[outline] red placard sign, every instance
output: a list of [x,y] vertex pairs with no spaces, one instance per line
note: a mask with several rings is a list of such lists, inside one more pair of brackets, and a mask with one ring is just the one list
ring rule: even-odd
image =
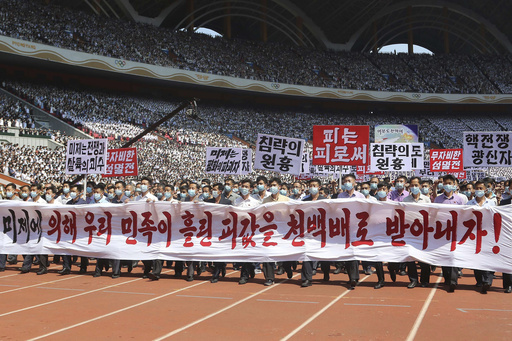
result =
[[107,150],[107,163],[106,172],[102,177],[112,177],[133,176],[137,176],[138,174],[137,153],[136,148],[123,148],[119,149],[111,149]]
[[435,172],[458,172],[463,171],[463,149],[430,149],[430,171]]
[[369,126],[353,126],[338,125],[334,126],[313,126],[313,148],[312,165],[345,165],[360,166],[368,164],[369,137]]

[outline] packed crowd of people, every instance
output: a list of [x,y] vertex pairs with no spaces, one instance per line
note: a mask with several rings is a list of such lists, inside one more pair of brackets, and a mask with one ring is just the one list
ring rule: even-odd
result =
[[[131,201],[176,203],[183,202],[228,205],[245,208],[253,208],[263,204],[294,201],[344,200],[354,198],[377,202],[389,201],[427,205],[431,204],[470,205],[478,207],[486,207],[510,205],[511,201],[512,179],[499,182],[490,177],[470,182],[460,182],[452,175],[446,175],[434,181],[400,175],[393,181],[385,177],[373,176],[369,181],[358,183],[353,174],[344,175],[340,187],[337,182],[325,182],[318,180],[283,182],[280,177],[269,178],[260,175],[256,179],[244,178],[239,181],[229,178],[216,182],[208,178],[162,180],[156,183],[151,178],[143,177],[137,182],[110,181],[88,182],[86,189],[79,183],[65,182],[57,187],[51,183],[25,185],[19,188],[13,182],[0,187],[0,194],[4,200],[21,201],[52,205],[123,204]],[[313,277],[319,267],[323,273],[323,282],[330,282],[331,266],[335,266],[334,274],[339,274],[343,268],[348,275],[349,289],[354,290],[360,278],[360,264],[358,259],[344,262],[318,261],[303,261],[301,271],[301,287],[310,287],[313,283]],[[239,284],[244,285],[253,278],[258,270],[263,272],[266,286],[274,285],[276,274],[292,278],[293,270],[297,268],[297,261],[254,263],[250,262],[234,263],[234,268],[240,271]],[[408,290],[418,286],[429,287],[432,269],[437,264],[409,261],[403,263],[387,262],[388,276],[395,283],[397,274],[409,276]],[[174,265],[175,277],[181,278],[186,268],[186,281],[194,281],[195,272],[199,275],[206,270],[207,262],[188,261],[176,261]],[[25,255],[20,270],[22,274],[30,272],[33,263],[39,264],[38,276],[47,274],[49,265],[48,254],[41,254],[34,259],[35,255]],[[121,259],[97,259],[93,277],[100,277],[112,267],[112,278],[119,278],[121,274]],[[479,268],[474,270],[475,285],[483,295],[491,289],[495,274],[492,270]],[[379,290],[387,284],[382,261],[362,261],[363,271],[367,274],[377,273],[377,281],[374,288]],[[451,266],[443,266],[444,283],[448,292],[455,292],[463,269]],[[162,274],[163,260],[143,260],[143,277],[158,281]],[[216,283],[226,275],[226,262],[210,263],[212,270],[211,283]],[[63,257],[63,268],[58,272],[63,276],[71,273],[73,263],[71,253]],[[512,293],[512,274],[502,273],[504,293]],[[18,261],[15,254],[9,259],[4,253],[0,258],[0,271],[4,271],[8,262],[14,266]],[[87,257],[81,257],[79,273],[87,273],[89,264]],[[124,260],[129,273],[140,261]],[[54,256],[53,261],[59,264],[61,256]],[[310,238],[316,238],[313,232]]]
[[0,35],[31,41],[83,52],[155,65],[235,77],[280,83],[361,90],[396,91],[447,93],[484,93],[488,94],[512,93],[512,59],[510,55],[498,56],[470,55],[402,55],[337,52],[303,47],[282,43],[266,43],[236,39],[213,38],[202,34],[195,34],[99,16],[37,1],[2,0],[0,10]]

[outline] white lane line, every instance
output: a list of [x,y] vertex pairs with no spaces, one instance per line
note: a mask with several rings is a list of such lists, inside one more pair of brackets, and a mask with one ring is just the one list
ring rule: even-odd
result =
[[382,307],[404,307],[409,308],[412,306],[406,305],[394,305],[376,304],[364,304],[348,303],[344,303],[344,305],[351,306],[365,306]]
[[262,299],[258,299],[255,301],[270,302],[288,303],[297,303],[314,304],[318,304],[319,302],[300,301],[296,301],[280,300],[274,300]]
[[[179,289],[173,291],[159,296],[136,304],[114,311],[82,322],[48,333],[28,340],[28,341],[32,341],[37,340],[48,337],[67,330],[75,328],[82,325],[102,319],[106,317],[111,316],[130,309],[135,308],[140,306],[160,299],[191,288],[207,283],[209,283],[209,279],[208,281],[203,281],[199,283],[194,284],[190,286]],[[236,272],[229,273],[225,276],[227,276]]]
[[58,299],[51,301],[28,307],[19,309],[12,311],[6,313],[0,314],[0,318],[1,317],[14,314],[20,312],[29,310],[59,302],[67,300],[85,295],[96,292],[113,287],[114,287],[142,280],[142,278],[138,278],[129,281],[112,285],[92,290],[78,294]]
[[4,294],[12,292],[26,289],[36,287],[47,284],[55,283],[72,279],[79,277],[82,277],[78,275],[76,276],[72,276],[65,278],[57,280],[45,282],[27,286],[21,287],[14,289],[4,291],[0,292],[0,294]]
[[150,293],[136,292],[132,292],[116,291],[111,291],[110,291],[107,290],[102,292],[109,293],[128,294],[132,294],[145,295],[156,295],[156,293]]
[[198,298],[216,299],[223,299],[227,300],[232,299],[234,298],[228,297],[218,297],[206,296],[202,296],[184,295],[176,295],[177,297],[181,297]]
[[4,284],[0,284],[1,287],[20,287],[20,285],[12,285]]
[[440,283],[444,276],[440,275],[439,276],[434,286],[431,290],[429,294],[429,295],[424,303],[422,308],[413,326],[406,339],[406,341],[410,341],[414,340],[415,337],[423,320],[425,315],[432,300]]
[[[284,341],[288,340],[296,334],[306,326],[318,317],[332,306],[349,293],[353,291],[353,290],[346,289],[346,291],[341,294],[327,305],[319,311],[312,316],[298,327],[280,340]],[[370,277],[370,275],[367,275],[362,279],[358,282],[360,283]]]
[[469,311],[488,311],[505,312],[511,312],[512,310],[508,310],[494,309],[485,309],[467,308],[457,308],[457,310],[462,311],[460,312],[467,313]]
[[[288,281],[288,278],[282,281],[266,288],[251,295],[232,304],[224,308],[210,314],[204,317],[186,325],[167,334],[163,336],[154,339],[153,341],[160,341],[170,337],[204,321],[222,313],[240,304],[273,288],[278,286],[283,283]],[[297,274],[291,278],[299,276],[301,274]]]
[[37,289],[45,289],[56,290],[60,290],[77,291],[85,291],[85,289],[66,288],[61,288],[45,287],[37,287]]

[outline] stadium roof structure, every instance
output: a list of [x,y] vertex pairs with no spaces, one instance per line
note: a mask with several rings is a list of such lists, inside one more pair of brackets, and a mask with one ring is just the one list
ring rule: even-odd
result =
[[351,51],[373,51],[390,44],[403,43],[419,45],[436,53],[472,53],[495,54],[512,53],[512,22],[509,17],[512,12],[512,1],[506,0],[483,1],[479,0],[289,0],[87,0],[79,1],[53,0],[58,4],[94,12],[99,15],[121,18],[173,29],[193,29],[199,27],[210,28],[228,38],[284,42],[313,47]]

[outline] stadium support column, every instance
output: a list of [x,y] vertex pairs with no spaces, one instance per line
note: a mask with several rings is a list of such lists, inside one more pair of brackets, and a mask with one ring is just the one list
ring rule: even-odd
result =
[[188,27],[188,31],[189,33],[193,33],[194,31],[194,20],[195,22],[194,13],[194,0],[187,0],[187,8],[188,22],[189,26]]
[[267,4],[267,0],[261,0],[261,10],[262,14],[261,27],[261,38],[263,42],[267,42],[268,37],[267,18],[267,13],[268,9]]
[[224,18],[224,37],[228,39],[231,39],[232,37],[231,22],[231,5],[230,1],[225,1],[225,12],[226,16]]
[[377,23],[375,20],[373,23],[373,45],[372,49],[373,53],[377,53],[378,51],[378,45],[377,47],[378,39],[378,34]]
[[481,53],[486,54],[488,53],[486,37],[486,28],[484,24],[482,23],[480,23],[480,36],[482,49]]
[[300,40],[299,41],[300,45],[304,46],[303,37],[303,21],[302,17],[296,17],[296,23],[297,35],[298,35]]
[[413,48],[413,36],[412,17],[412,6],[409,6],[407,9],[408,30],[408,54],[411,55],[414,53]]
[[443,6],[444,29],[444,33],[443,31],[444,39],[444,50],[445,54],[449,54],[450,52],[449,32],[448,21],[448,8]]

